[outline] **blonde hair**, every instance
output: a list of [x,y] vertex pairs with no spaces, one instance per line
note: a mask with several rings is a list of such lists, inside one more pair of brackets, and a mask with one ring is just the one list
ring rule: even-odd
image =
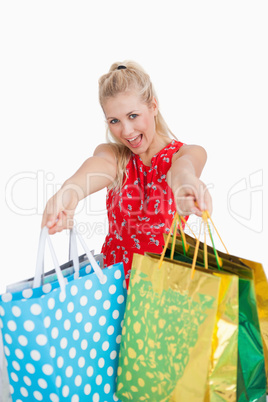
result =
[[[149,76],[138,63],[131,61],[113,63],[108,73],[101,76],[99,80],[99,99],[102,109],[105,99],[113,97],[120,93],[131,90],[135,90],[140,95],[141,101],[151,107],[153,99],[154,97],[158,101],[157,96]],[[106,139],[114,151],[118,164],[117,175],[111,186],[113,188],[121,187],[123,184],[123,179],[126,167],[132,153],[130,149],[115,139],[107,126]],[[159,110],[155,120],[156,134],[163,136],[176,138],[169,128]],[[118,69],[118,66],[123,66],[127,68]]]

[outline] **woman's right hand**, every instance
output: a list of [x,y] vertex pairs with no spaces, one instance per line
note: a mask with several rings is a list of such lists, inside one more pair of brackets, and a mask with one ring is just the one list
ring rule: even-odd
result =
[[54,234],[63,230],[72,228],[75,210],[79,201],[77,192],[73,189],[67,186],[68,187],[63,187],[52,197],[48,201],[45,208],[43,215],[41,227],[47,226],[49,229],[49,234]]

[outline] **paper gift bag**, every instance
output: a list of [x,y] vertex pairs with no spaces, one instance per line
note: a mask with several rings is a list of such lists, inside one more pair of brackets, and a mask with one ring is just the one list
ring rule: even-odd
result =
[[39,252],[43,248],[46,238],[51,249],[52,255],[58,278],[58,282],[34,289],[30,289],[14,294],[8,293],[1,296],[0,305],[0,313],[5,355],[8,363],[8,370],[11,392],[13,401],[85,401],[89,400],[104,401],[112,401],[117,400],[114,394],[117,363],[126,295],[123,264],[119,263],[102,270],[94,260],[82,238],[79,236],[94,271],[76,279],[72,276],[68,277],[68,281],[63,277],[55,256],[46,227],[41,232]]
[[[237,400],[242,401],[250,401],[265,400],[265,392],[266,382],[264,366],[264,351],[260,328],[255,289],[256,289],[256,280],[254,287],[253,274],[251,269],[243,264],[237,257],[222,253],[217,251],[215,256],[213,247],[209,247],[205,244],[200,242],[202,251],[198,251],[197,260],[201,265],[204,260],[205,249],[208,249],[208,263],[211,269],[216,269],[220,268],[222,272],[235,272],[239,277],[239,354],[238,379]],[[186,255],[184,254],[186,249],[183,238],[177,235],[175,248],[176,252],[174,258],[185,261],[186,259],[191,260],[194,255],[194,251],[196,240],[184,234],[187,244],[192,244],[187,249]],[[262,279],[261,284],[265,284],[264,278],[259,274]],[[169,243],[170,250],[172,248],[171,241]],[[257,285],[260,289],[260,280]],[[218,266],[220,260],[222,266]],[[264,294],[262,288],[262,295]]]
[[120,349],[117,385],[117,396],[123,401],[188,401],[199,402],[204,400],[207,383],[213,333],[216,318],[221,278],[206,272],[197,271],[193,280],[189,268],[179,264],[164,260],[159,270],[159,259],[151,256],[134,254]]
[[[238,304],[238,276],[222,272],[214,272],[214,275],[219,276],[221,280],[216,319],[212,339],[210,363],[208,375],[206,396],[203,402],[218,401],[216,400],[236,401],[237,387],[237,379],[238,325],[238,315],[239,311]],[[191,268],[192,259],[188,258],[188,267]],[[170,250],[167,250],[165,254],[169,259],[170,255]],[[173,261],[176,261],[177,253],[175,253]]]
[[[238,336],[238,276],[236,275],[216,270],[215,272],[208,270],[204,272],[210,272],[221,277],[220,292],[218,302],[217,316],[214,328],[212,343],[211,358],[208,377],[207,393],[205,399],[206,402],[219,400],[236,401],[237,379],[237,366]],[[175,250],[175,237],[169,235],[169,240],[165,234],[166,245],[165,256],[173,261],[177,260],[187,264],[191,269],[193,260],[186,255],[179,254],[179,259]],[[203,260],[201,264],[199,261],[199,268],[205,265]]]
[[257,303],[257,308],[260,327],[263,343],[263,348],[265,360],[266,380],[267,386],[266,390],[268,395],[268,282],[263,267],[261,263],[242,258],[238,258],[242,261],[241,262],[252,269],[254,273],[253,277]]

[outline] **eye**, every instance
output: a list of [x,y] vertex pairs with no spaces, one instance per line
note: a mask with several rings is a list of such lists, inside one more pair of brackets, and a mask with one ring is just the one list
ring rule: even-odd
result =
[[135,114],[131,114],[129,117],[131,118],[129,119],[134,119],[139,115]]
[[110,122],[110,124],[115,124],[120,120],[116,119],[112,119]]

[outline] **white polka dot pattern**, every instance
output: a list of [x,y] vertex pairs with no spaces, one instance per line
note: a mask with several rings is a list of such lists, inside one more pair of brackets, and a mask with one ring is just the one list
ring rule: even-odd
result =
[[22,292],[10,293],[0,296],[0,317],[2,328],[5,355],[7,359],[11,393],[13,401],[39,401],[58,402],[63,401],[80,402],[85,399],[95,401],[117,401],[115,394],[115,378],[117,371],[118,358],[122,327],[121,323],[124,316],[126,293],[123,264],[119,263],[104,269],[105,283],[101,283],[93,271],[86,266],[80,269],[80,278],[74,280],[74,275],[67,276],[66,295],[66,300],[60,299],[60,289],[57,281],[35,289],[26,289]]

